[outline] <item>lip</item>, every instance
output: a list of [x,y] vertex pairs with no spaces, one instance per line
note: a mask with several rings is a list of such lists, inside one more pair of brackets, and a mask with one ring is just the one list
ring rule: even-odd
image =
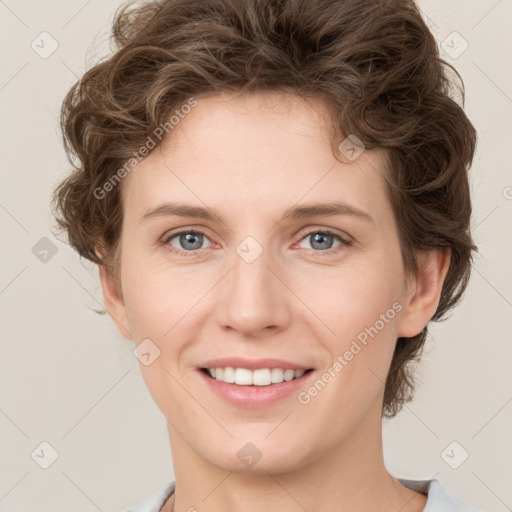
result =
[[[197,372],[209,390],[226,402],[238,408],[251,409],[265,408],[282,400],[288,397],[296,397],[301,388],[305,388],[316,373],[315,370],[311,370],[300,377],[292,380],[266,386],[251,386],[232,384],[226,383],[212,378],[199,368]],[[296,369],[306,369],[304,368],[293,367]],[[270,366],[262,366],[267,369]],[[222,367],[222,365],[216,367]]]
[[279,359],[271,358],[252,360],[236,357],[232,358],[220,358],[207,361],[198,366],[198,369],[207,368],[223,368],[227,367],[242,368],[253,370],[267,368],[279,368],[286,369],[305,370],[312,369],[312,366],[305,366],[301,364]]

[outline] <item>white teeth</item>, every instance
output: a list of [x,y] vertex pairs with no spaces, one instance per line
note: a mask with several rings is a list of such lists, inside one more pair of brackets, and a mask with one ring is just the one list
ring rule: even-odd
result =
[[230,367],[225,367],[224,370],[223,377],[223,381],[227,383],[235,383],[235,372],[234,368]]
[[252,372],[253,374],[253,380],[252,385],[263,386],[270,385],[271,383],[271,370],[269,369],[257,369]]
[[252,385],[253,381],[252,371],[247,369],[241,368],[236,368],[235,371],[235,383],[239,385]]
[[305,370],[299,370],[276,368],[269,369],[269,368],[258,369],[253,371],[245,368],[221,367],[216,368],[207,368],[208,372],[211,377],[217,380],[232,384],[233,383],[240,385],[268,386],[272,384],[281,383],[284,381],[289,381],[298,378],[305,374]]
[[286,369],[284,372],[284,380],[287,381],[291,381],[294,377],[295,372],[294,371],[293,369]]
[[284,378],[283,379],[284,370],[280,368],[273,368],[271,371],[271,382],[274,383],[279,383],[283,382]]

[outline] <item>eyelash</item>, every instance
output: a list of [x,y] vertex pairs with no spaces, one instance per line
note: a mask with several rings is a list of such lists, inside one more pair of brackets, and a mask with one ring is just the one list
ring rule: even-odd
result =
[[[303,235],[299,242],[305,239],[309,236],[317,233],[330,235],[338,239],[342,244],[336,248],[324,250],[324,251],[312,249],[314,256],[324,257],[334,253],[338,253],[345,250],[349,247],[353,245],[353,241],[344,239],[337,233],[329,229],[316,229],[308,232]],[[202,249],[187,251],[180,250],[174,247],[169,244],[170,240],[182,234],[188,234],[201,235],[208,239],[205,233],[201,231],[193,229],[185,229],[166,235],[161,244],[169,248],[170,252],[187,257],[195,257]]]

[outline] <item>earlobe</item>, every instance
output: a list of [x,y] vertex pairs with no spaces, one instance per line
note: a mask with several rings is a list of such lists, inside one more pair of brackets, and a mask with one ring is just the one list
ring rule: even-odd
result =
[[129,325],[127,313],[121,291],[109,269],[103,265],[99,265],[99,276],[102,288],[104,304],[108,312],[122,336],[131,341],[133,338]]
[[403,311],[398,326],[398,337],[413,337],[420,333],[436,312],[439,302],[444,281],[449,267],[451,254],[449,249],[433,249],[433,250],[419,254],[418,259],[418,277],[413,281],[406,294],[403,303]]

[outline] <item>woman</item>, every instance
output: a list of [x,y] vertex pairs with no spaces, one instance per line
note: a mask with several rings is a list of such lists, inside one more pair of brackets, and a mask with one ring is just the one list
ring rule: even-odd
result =
[[475,150],[476,132],[460,106],[448,94],[450,85],[434,39],[412,1],[361,2],[354,0],[167,0],[119,10],[114,22],[115,54],[89,70],[69,92],[63,104],[62,123],[66,146],[76,169],[55,191],[55,213],[73,248],[99,266],[105,306],[122,335],[133,342],[145,381],[167,423],[176,478],[131,511],[330,511],[374,510],[397,512],[472,510],[448,495],[438,480],[395,479],[385,468],[382,452],[382,417],[393,418],[413,396],[414,380],[408,364],[420,357],[429,321],[441,319],[460,299],[468,283],[474,246],[469,227],[471,208],[467,173]]

